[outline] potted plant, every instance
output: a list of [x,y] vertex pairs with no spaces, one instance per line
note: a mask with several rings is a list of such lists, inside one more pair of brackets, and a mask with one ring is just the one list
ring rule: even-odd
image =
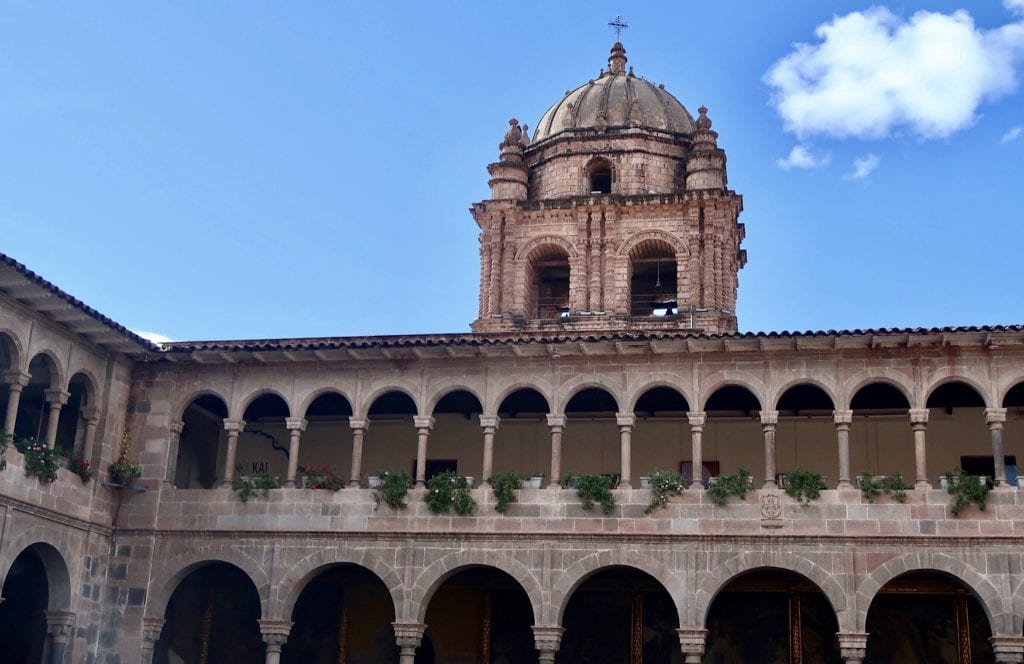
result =
[[655,509],[666,506],[672,496],[681,494],[684,490],[684,478],[679,472],[672,470],[656,470],[648,479],[648,486],[652,491],[652,496],[649,504],[645,509],[645,513],[649,514]]
[[821,491],[828,488],[822,474],[798,468],[786,473],[786,479],[784,490],[787,495],[796,499],[798,503],[806,505],[809,501],[819,498]]
[[365,478],[368,488],[375,489],[380,488],[382,481],[382,476],[387,473],[379,471],[371,476],[363,475],[363,478]]
[[18,451],[24,455],[25,464],[24,468],[26,476],[30,477],[35,476],[41,483],[48,484],[54,482],[58,476],[58,458],[54,450],[50,449],[46,444],[33,438],[17,440],[15,444]]
[[958,466],[942,474],[946,482],[946,490],[952,497],[950,509],[953,516],[957,516],[973,503],[982,511],[986,510],[987,496],[990,489],[984,477],[966,473]]
[[318,470],[312,469],[306,471],[303,482],[304,488],[311,489],[325,489],[333,491],[337,491],[344,487],[344,480],[337,473],[336,467],[332,466],[325,466]]
[[540,489],[542,485],[545,474],[540,471],[535,471],[530,473],[525,481],[528,488],[535,489]]
[[236,493],[240,501],[245,503],[254,495],[258,492],[265,498],[269,496],[269,490],[280,488],[280,481],[279,477],[270,475],[269,473],[263,473],[253,476],[239,476],[233,483],[232,488]]
[[[374,489],[373,498],[378,505],[383,502],[393,509],[406,508],[405,500],[408,492],[414,485],[410,476],[406,471],[381,471],[376,475],[368,478],[369,486]],[[376,478],[376,483],[371,482]]]
[[521,476],[514,471],[493,475],[488,481],[496,499],[495,510],[500,513],[504,513],[508,504],[515,502],[517,497],[515,491],[522,486],[523,480]]
[[720,475],[711,479],[708,492],[713,503],[720,506],[725,506],[729,496],[736,496],[741,499],[745,498],[747,493],[753,490],[753,479],[749,472],[746,468],[739,468],[737,474]]
[[467,478],[452,471],[445,471],[433,476],[427,483],[424,499],[430,511],[436,514],[447,513],[451,507],[459,515],[465,516],[470,514],[474,511],[476,504],[470,493],[470,485]]
[[141,475],[141,467],[133,463],[127,458],[130,451],[130,432],[126,425],[122,435],[119,447],[119,454],[117,458],[109,467],[109,471],[114,483],[124,487],[129,486],[133,480]]
[[616,503],[611,491],[614,485],[614,477],[607,475],[589,474],[580,476],[574,478],[577,495],[581,500],[581,505],[584,510],[591,510],[595,503],[599,504],[603,513],[608,515],[614,508]]

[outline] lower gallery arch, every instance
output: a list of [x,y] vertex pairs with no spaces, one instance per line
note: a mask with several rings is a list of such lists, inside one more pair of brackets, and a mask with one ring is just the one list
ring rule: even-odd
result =
[[417,664],[440,664],[448,662],[512,662],[525,664],[538,661],[533,635],[534,611],[527,592],[511,575],[496,568],[482,565],[461,567],[444,580],[430,596],[424,619],[427,629],[416,658]]
[[220,662],[257,663],[265,661],[265,647],[257,621],[261,616],[261,604],[257,589],[247,574],[236,566],[223,562],[198,563],[179,583],[170,598],[164,616],[165,622],[155,647],[153,660],[154,664],[172,664],[176,662]]
[[885,584],[873,598],[867,614],[866,629],[868,636],[866,661],[879,664],[894,664],[898,662],[995,662],[989,638],[993,635],[989,619],[974,592],[964,583],[955,577],[941,572],[917,570],[900,575]]
[[559,664],[581,664],[591,662],[642,662],[646,664],[667,664],[683,661],[678,637],[679,619],[675,603],[666,588],[651,575],[631,567],[613,566],[599,570],[580,583],[569,598],[562,619],[563,635],[558,657]]
[[70,579],[64,560],[51,545],[39,543],[24,549],[15,559],[5,578],[2,591],[3,602],[0,606],[0,643],[3,649],[2,661],[12,664],[26,664],[44,661],[62,661],[63,654],[52,652],[54,645],[48,642],[46,610],[68,610],[70,597]]
[[382,580],[366,568],[353,564],[339,564],[325,568],[313,577],[301,591],[291,616],[293,624],[290,635],[282,650],[281,663],[286,664],[299,664],[327,662],[398,662],[398,650],[392,625],[395,620],[394,606],[390,593]]
[[839,628],[835,613],[827,597],[816,584],[800,574],[777,568],[761,568],[737,575],[719,591],[710,605],[706,620],[707,638],[704,662],[708,664],[724,664],[734,662],[818,662],[827,664],[843,662],[836,637]]

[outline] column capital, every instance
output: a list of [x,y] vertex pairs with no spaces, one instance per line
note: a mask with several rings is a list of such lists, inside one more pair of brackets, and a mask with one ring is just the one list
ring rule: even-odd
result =
[[27,386],[31,378],[31,374],[30,373],[18,370],[11,371],[3,372],[3,382],[10,387],[17,386],[19,389]]
[[929,409],[925,408],[921,409],[913,409],[913,408],[908,411],[910,421],[912,425],[927,425],[929,417]]
[[688,412],[687,414],[688,422],[692,429],[703,428],[705,425],[707,420],[707,416],[705,412]]
[[565,630],[561,627],[556,625],[533,625],[532,629],[534,633],[535,643],[535,647],[538,651],[545,652],[557,652],[560,647],[560,642]]
[[1006,421],[1007,415],[1007,408],[985,408],[985,421],[990,427],[994,424],[1002,425]]
[[47,633],[50,635],[52,643],[57,644],[65,645],[69,643],[75,620],[76,615],[73,611],[48,610],[44,612],[47,625]]
[[243,432],[246,425],[245,421],[240,419],[234,420],[224,419],[224,429],[230,433],[232,432],[239,433]]
[[159,640],[160,635],[165,622],[164,618],[149,616],[145,616],[142,621],[143,637],[144,642],[152,644]]
[[298,430],[300,433],[305,431],[308,423],[306,419],[302,418],[286,418],[285,422],[287,430],[291,432]]
[[566,417],[563,415],[548,414],[546,417],[547,425],[552,428],[557,427],[561,428],[565,426]]
[[70,396],[70,393],[60,389],[49,389],[44,391],[44,395],[47,402],[52,405],[58,405],[62,406],[67,404]]
[[1024,661],[1024,637],[1015,635],[993,635],[990,639],[997,664],[1017,664]]
[[280,646],[286,642],[294,622],[288,620],[266,619],[259,619],[258,622],[260,631],[264,641],[267,645]]
[[679,640],[681,649],[684,656],[692,656],[686,661],[689,661],[695,657],[700,659],[704,654],[707,630],[700,627],[683,627],[676,630]]
[[416,623],[408,623],[392,622],[397,644],[400,648],[408,647],[419,648],[423,634],[426,628],[426,624]]
[[635,414],[633,413],[619,412],[621,413],[616,413],[616,422],[619,427],[632,427],[635,423]]
[[349,426],[354,431],[367,431],[370,426],[370,418],[358,418],[350,415],[349,420]]
[[422,416],[418,415],[413,418],[415,427],[420,430],[425,429],[429,430],[432,429],[435,423],[435,419],[431,416]]
[[847,662],[859,662],[865,657],[868,634],[865,632],[838,632],[837,638],[843,660]]
[[764,426],[773,426],[778,424],[778,410],[759,410],[761,424]]
[[500,424],[500,417],[496,416],[487,416],[481,415],[479,418],[481,427],[485,429],[489,428],[493,429],[497,429]]
[[833,413],[834,424],[838,425],[844,425],[848,426],[852,424],[853,410],[834,410]]
[[168,429],[171,434],[176,437],[180,437],[184,427],[184,422],[179,420],[180,421],[173,421],[168,425]]
[[80,412],[82,417],[86,422],[88,424],[94,424],[98,423],[101,412],[100,408],[94,406],[90,407],[82,408]]

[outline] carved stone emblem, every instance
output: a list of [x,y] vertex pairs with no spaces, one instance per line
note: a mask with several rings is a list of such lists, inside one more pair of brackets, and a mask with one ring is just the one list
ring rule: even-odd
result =
[[761,523],[762,527],[782,527],[782,502],[779,493],[763,493],[761,497]]

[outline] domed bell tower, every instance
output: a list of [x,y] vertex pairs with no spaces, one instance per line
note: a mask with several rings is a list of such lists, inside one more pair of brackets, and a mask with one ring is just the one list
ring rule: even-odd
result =
[[625,48],[617,42],[597,77],[568,92],[542,116],[531,141],[526,127],[513,118],[499,146],[499,160],[489,165],[491,197],[470,209],[481,230],[481,280],[478,319],[471,325],[475,332],[640,331],[690,330],[707,333],[735,332],[737,328],[735,310],[738,272],[747,259],[741,247],[745,229],[738,221],[743,198],[727,188],[726,160],[704,106],[695,120],[674,96],[628,69]]

